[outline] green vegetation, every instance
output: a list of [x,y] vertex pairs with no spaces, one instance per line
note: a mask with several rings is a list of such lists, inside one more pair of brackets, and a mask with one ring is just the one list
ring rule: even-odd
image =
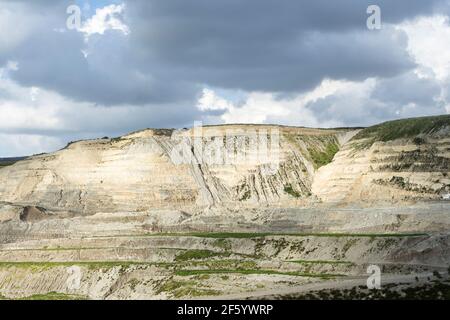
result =
[[370,290],[365,286],[361,286],[350,289],[328,289],[317,291],[312,291],[304,294],[284,295],[275,298],[286,300],[288,299],[299,300],[450,300],[450,285],[448,281],[432,281],[428,283],[411,287],[405,287],[404,284],[384,284],[381,289],[377,290],[377,289]]
[[289,184],[284,186],[284,192],[285,192],[292,196],[296,198],[300,198],[301,196],[301,194],[293,189],[292,185]]
[[71,141],[66,144],[67,145],[60,150],[65,150],[67,149],[74,144],[77,143],[81,142],[83,140],[78,140],[74,141]]
[[315,169],[317,169],[330,163],[331,163],[335,155],[339,150],[339,146],[336,140],[332,142],[330,142],[326,145],[325,150],[320,150],[313,148],[308,148],[308,151],[311,157],[311,159],[314,165]]
[[87,300],[87,297],[82,296],[78,295],[72,295],[61,293],[54,292],[50,292],[46,294],[38,294],[23,298],[17,299],[15,300],[66,300]]
[[69,251],[90,250],[99,250],[112,249],[116,249],[116,247],[61,247],[57,246],[59,247],[48,248],[48,247],[39,248],[35,248],[15,249],[0,249],[0,252],[11,252],[30,251]]
[[240,195],[239,200],[240,201],[245,201],[251,198],[251,192],[249,186],[245,183],[247,182],[243,182],[241,185],[237,186],[236,192]]
[[214,246],[221,249],[226,250],[226,251],[231,250],[231,243],[230,241],[226,239],[220,238],[221,239],[217,239],[213,244],[213,246]]
[[[310,135],[306,134],[304,135],[297,135],[285,134],[284,137],[295,147],[300,150],[304,154],[304,147],[300,146],[304,144],[310,156],[306,155],[313,164],[316,169],[317,169],[331,162],[336,154],[339,150],[339,143],[335,135],[337,132],[331,132],[326,134]],[[303,142],[300,144],[298,140]]]
[[204,296],[211,295],[211,296],[218,295],[221,293],[220,291],[208,289],[198,288],[196,281],[178,281],[171,279],[158,286],[160,287],[156,290],[156,294],[167,293],[171,294],[175,298],[179,298],[187,296],[194,297]]
[[251,192],[250,190],[246,190],[243,194],[239,199],[239,201],[245,201],[251,198]]
[[214,270],[178,270],[174,273],[179,276],[189,276],[207,274],[241,274],[248,275],[252,274],[271,275],[299,276],[300,277],[310,277],[326,279],[330,279],[335,277],[339,277],[344,276],[339,274],[321,274],[298,272],[291,272],[287,271],[285,272],[279,271],[258,269],[254,270],[238,269],[218,269]]
[[176,256],[175,261],[180,261],[195,260],[206,259],[216,257],[227,256],[231,255],[229,253],[213,252],[215,251],[205,250],[187,250]]
[[253,238],[264,237],[270,234],[266,233],[221,233],[195,232],[193,233],[188,233],[183,235],[190,236],[204,238],[213,238],[222,239],[233,238],[237,239],[242,238]]
[[110,143],[113,144],[119,142],[123,140],[126,140],[122,137],[115,137],[110,139]]
[[[359,143],[355,143],[354,147],[358,149],[363,149],[371,147],[373,143],[380,141],[385,142],[403,138],[414,138],[420,135],[433,133],[445,127],[450,126],[450,115],[439,116],[405,119],[387,122],[367,128],[358,133],[351,141],[354,141],[362,139],[366,139],[366,141]],[[415,139],[414,143],[419,144],[423,143],[423,139]]]
[[293,260],[289,261],[285,261],[288,262],[300,264],[329,264],[331,265],[336,264],[349,265],[353,265],[355,264],[349,261],[330,260]]
[[134,278],[132,279],[131,279],[128,283],[130,287],[130,288],[134,293],[136,286],[141,282],[138,279]]
[[0,262],[0,269],[15,268],[25,269],[29,272],[41,272],[49,270],[53,268],[77,266],[86,268],[89,270],[107,270],[116,267],[120,267],[122,271],[126,271],[130,266],[154,266],[166,268],[166,270],[179,270],[180,268],[205,267],[211,269],[258,269],[257,262],[246,259],[206,259],[218,256],[229,256],[231,253],[223,253],[207,252],[192,250],[188,250],[186,255],[176,257],[176,262],[156,262],[116,261],[92,262],[80,261],[68,262]]
[[177,269],[184,267],[205,267],[209,269],[257,269],[258,267],[256,261],[244,260],[229,259],[225,260],[224,259],[220,260],[194,260],[173,264],[173,266]]
[[417,145],[422,145],[426,143],[425,139],[424,139],[420,137],[416,137],[413,139],[413,143]]
[[39,271],[59,267],[66,267],[75,266],[85,267],[89,269],[107,269],[115,267],[122,267],[127,268],[133,265],[159,265],[155,263],[138,262],[132,261],[103,261],[99,262],[95,261],[74,261],[72,262],[0,262],[0,268],[17,268],[28,269],[34,271]]
[[362,237],[366,238],[389,237],[414,237],[427,236],[427,233],[384,233],[380,234],[372,233],[267,233],[229,233],[223,232],[219,233],[211,232],[195,232],[191,233],[154,233],[143,235],[146,236],[179,237],[196,237],[205,238],[228,239],[241,239],[246,238],[250,239],[255,238],[260,238],[272,236],[281,236],[304,237]]
[[0,294],[0,300],[53,300],[51,301],[60,300],[88,300],[88,298],[84,296],[78,295],[67,294],[54,292],[48,292],[50,293],[42,294],[38,294],[26,297],[20,298],[8,298]]
[[380,167],[380,170],[402,171],[425,172],[434,172],[439,171],[443,173],[446,173],[450,167],[450,159],[444,156],[438,155],[438,149],[433,147],[432,149],[423,150],[419,149],[411,151],[404,151],[396,156],[388,157],[384,160],[392,163]]
[[150,129],[153,131],[154,135],[160,136],[164,136],[171,137],[175,129],[161,129],[155,128],[157,129]]
[[24,160],[28,157],[14,157],[12,158],[0,158],[0,169],[2,169],[4,167],[10,166],[14,164],[19,161]]
[[13,161],[0,161],[0,169],[4,167],[10,166],[14,164],[15,163],[17,162]]

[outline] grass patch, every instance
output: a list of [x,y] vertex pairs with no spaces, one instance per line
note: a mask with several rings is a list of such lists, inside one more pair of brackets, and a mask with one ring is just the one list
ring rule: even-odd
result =
[[207,258],[219,257],[228,256],[231,254],[227,253],[216,252],[208,250],[187,250],[183,252],[176,256],[175,261],[180,261],[195,260],[209,259]]
[[253,274],[270,275],[282,275],[289,276],[310,277],[326,279],[332,279],[330,278],[345,276],[340,274],[321,274],[298,272],[284,272],[280,271],[257,269],[259,270],[234,269],[219,269],[215,270],[179,270],[175,271],[175,275],[180,276],[192,276],[208,274],[240,274],[249,275]]
[[81,261],[74,261],[72,262],[0,262],[0,268],[17,268],[34,270],[38,271],[43,270],[59,267],[65,267],[76,266],[85,267],[92,270],[99,269],[109,269],[115,267],[122,267],[127,268],[133,265],[159,265],[156,263],[139,262],[131,261],[103,261],[99,262]]
[[199,261],[197,260],[191,261],[187,264],[178,264],[174,266],[178,267],[206,267],[209,269],[239,269],[239,270],[244,269],[258,269],[257,263],[255,261],[245,260],[236,260],[231,259],[229,260],[217,260]]
[[56,247],[52,248],[45,247],[41,248],[30,248],[10,249],[0,249],[0,252],[11,252],[32,251],[43,251],[45,252],[50,251],[48,252],[57,251],[69,251],[90,250],[99,250],[112,249],[116,249],[116,247]]
[[[195,237],[202,238],[225,239],[248,239],[269,237],[273,236],[284,237],[347,237],[370,238],[384,238],[419,237],[428,236],[428,233],[385,233],[381,234],[375,233],[284,233],[262,232],[244,232],[240,233],[230,232],[192,232],[186,233],[182,232],[176,233],[150,233],[138,235],[137,234],[125,235],[120,235],[114,236],[114,238],[119,237],[123,238],[156,237]],[[112,236],[95,236],[92,238],[112,238]]]
[[218,239],[212,245],[216,247],[219,248],[220,248],[226,251],[231,250],[231,242],[229,240],[222,238]]
[[68,267],[75,266],[84,267],[90,270],[107,269],[115,267],[122,267],[124,270],[132,266],[153,266],[165,268],[169,270],[190,267],[205,267],[213,269],[224,269],[228,268],[239,269],[246,269],[257,268],[256,262],[249,260],[241,260],[231,259],[227,260],[223,259],[209,260],[199,260],[204,259],[205,255],[203,254],[190,254],[179,259],[175,262],[144,262],[128,261],[82,262],[77,261],[71,262],[0,262],[0,268],[19,268],[28,270],[32,272],[44,271],[49,269],[61,267]]
[[427,236],[427,233],[385,233],[381,234],[373,233],[306,233],[222,233],[195,232],[191,233],[160,233],[148,234],[144,236],[169,236],[192,237],[208,238],[223,239],[243,239],[260,238],[272,236],[282,236],[305,237],[366,237],[370,238],[383,237],[412,237]]
[[237,187],[236,191],[239,196],[239,201],[245,201],[251,198],[251,192],[249,186],[245,183],[247,182],[243,182],[241,185],[237,186]]
[[112,143],[121,142],[119,141],[125,140],[124,138],[120,137],[113,137],[115,138],[111,138],[110,141]]
[[251,192],[250,190],[246,190],[243,194],[239,199],[239,201],[245,201],[251,198]]
[[197,283],[194,281],[178,281],[171,279],[158,286],[160,287],[156,290],[156,294],[167,293],[171,295],[175,298],[179,298],[188,296],[191,297],[207,296],[209,295],[213,296],[218,295],[222,292],[216,290],[200,288],[197,287]]
[[26,297],[20,298],[8,298],[0,294],[0,300],[42,300],[40,301],[46,300],[50,300],[54,301],[59,300],[88,300],[88,298],[84,296],[78,295],[67,294],[54,292],[48,292],[50,293],[42,294],[37,294]]
[[349,261],[328,260],[327,260],[294,260],[290,261],[285,261],[288,262],[300,264],[327,264],[331,265],[335,264],[346,265],[353,265],[355,264]]
[[300,198],[301,196],[301,194],[293,189],[292,185],[289,184],[284,186],[284,192],[285,192],[292,196],[296,198]]
[[405,119],[387,122],[367,128],[361,131],[353,137],[352,141],[363,139],[367,140],[360,143],[355,143],[354,147],[358,149],[365,149],[371,147],[373,143],[380,141],[385,142],[403,138],[412,138],[424,134],[428,134],[436,132],[445,127],[450,126],[450,115],[444,115],[440,116],[426,117]]
[[4,167],[10,166],[14,164],[19,161],[24,160],[27,158],[25,157],[12,157],[7,158],[0,158],[0,169]]
[[[251,238],[257,238],[264,237],[272,235],[281,235],[283,234],[265,233],[244,233],[212,232],[191,232],[187,233],[183,232],[177,233],[150,233],[139,235],[119,235],[113,237],[194,237],[205,238],[224,239],[228,239]],[[111,238],[111,236],[94,236],[94,238]]]
[[13,300],[53,300],[51,301],[60,300],[88,300],[88,298],[84,296],[78,295],[72,295],[61,293],[54,292],[50,292],[46,294],[38,294],[23,298],[15,299]]
[[0,169],[4,167],[10,166],[14,164],[15,163],[17,162],[13,161],[6,161],[4,162],[0,162]]
[[300,294],[284,295],[276,296],[275,299],[291,300],[410,300],[450,300],[450,284],[442,281],[430,281],[432,282],[421,285],[406,287],[401,283],[397,283],[383,285],[381,289],[368,290],[366,286],[360,286],[349,289],[328,289],[311,291],[307,293]]
[[323,151],[318,149],[308,148],[308,151],[311,157],[311,159],[314,165],[315,169],[317,169],[330,163],[331,163],[335,155],[339,150],[339,146],[337,142],[329,142]]

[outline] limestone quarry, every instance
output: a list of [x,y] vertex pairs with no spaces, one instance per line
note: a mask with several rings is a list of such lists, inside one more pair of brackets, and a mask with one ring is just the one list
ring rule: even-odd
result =
[[432,278],[447,281],[450,256],[450,116],[443,116],[398,120],[366,128],[317,129],[268,125],[226,125],[178,130],[147,129],[119,137],[73,142],[57,152],[33,156],[10,165],[0,166],[0,299],[118,299],[281,298],[329,288],[349,288],[366,284],[368,265],[378,266],[382,273],[381,282],[413,287],[426,283]]

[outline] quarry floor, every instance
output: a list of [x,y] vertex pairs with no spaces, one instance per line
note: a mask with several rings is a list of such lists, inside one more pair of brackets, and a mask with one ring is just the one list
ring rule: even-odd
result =
[[[365,209],[357,208],[335,208],[319,215],[317,210],[271,209],[270,214],[259,212],[237,226],[230,221],[245,213],[237,213],[234,217],[219,215],[190,216],[184,221],[169,220],[154,221],[154,216],[148,213],[98,214],[90,216],[27,222],[11,220],[0,223],[2,238],[0,245],[0,299],[211,299],[294,298],[306,293],[328,289],[344,289],[365,286],[368,277],[367,268],[374,265],[380,268],[382,285],[407,283],[411,287],[447,278],[450,261],[450,235],[448,231],[448,202],[397,208],[387,207]],[[270,223],[263,222],[270,217]]]

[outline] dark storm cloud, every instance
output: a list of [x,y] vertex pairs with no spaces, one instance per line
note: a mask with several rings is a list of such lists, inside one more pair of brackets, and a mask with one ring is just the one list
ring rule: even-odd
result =
[[[373,76],[391,76],[411,68],[412,64],[405,51],[406,41],[391,38],[392,29],[385,32],[372,32],[366,29],[366,7],[373,2],[359,0],[347,1],[236,1],[207,1],[203,0],[185,1],[138,1],[128,1],[127,15],[132,31],[131,40],[134,46],[140,50],[142,62],[150,57],[169,67],[164,70],[174,78],[209,84],[218,87],[251,90],[274,91],[288,91],[309,89],[318,84],[324,77],[357,80]],[[381,7],[384,24],[398,22],[416,15],[430,13],[437,1],[377,1]]]
[[[20,68],[12,77],[22,85],[32,85],[54,90],[73,99],[109,105],[157,103],[192,100],[201,85],[235,89],[286,92],[307,90],[315,86],[324,78],[359,80],[374,76],[385,77],[405,72],[414,66],[405,51],[406,42],[400,36],[392,37],[392,30],[370,32],[366,28],[366,8],[372,2],[359,0],[335,1],[296,1],[238,0],[216,1],[194,0],[149,1],[138,0],[126,1],[126,21],[132,34],[125,36],[116,31],[109,31],[103,36],[94,36],[89,46],[92,53],[86,61],[81,51],[86,46],[80,33],[70,32],[58,33],[53,29],[65,27],[65,8],[71,1],[53,1],[33,1],[32,6],[48,16],[48,23],[39,26],[26,42],[17,47],[6,59],[19,61]],[[422,14],[430,13],[438,1],[386,1],[376,1],[381,6],[383,23],[393,23]],[[22,1],[8,0],[7,3],[26,3]]]
[[[333,123],[361,126],[401,117],[445,113],[445,101],[436,99],[441,90],[450,98],[450,89],[432,79],[420,79],[413,72],[415,65],[407,51],[408,39],[405,33],[394,29],[392,25],[422,15],[449,14],[449,0],[377,0],[312,0],[308,1],[292,0],[122,0],[126,5],[124,20],[131,32],[128,36],[117,30],[106,31],[104,35],[92,35],[86,43],[83,33],[66,30],[67,6],[76,3],[83,5],[84,1],[52,0],[0,0],[0,27],[7,25],[0,30],[0,70],[9,62],[18,62],[18,70],[4,68],[0,86],[0,102],[18,122],[6,120],[0,128],[0,155],[22,155],[30,152],[29,147],[36,152],[48,151],[71,140],[119,135],[147,127],[191,127],[193,121],[213,116],[212,121],[219,119],[223,110],[200,112],[195,105],[204,87],[211,88],[232,102],[237,91],[245,97],[251,91],[269,92],[281,99],[295,98],[322,82],[325,78],[356,81],[350,85],[351,90],[344,90],[310,103],[305,107],[317,123]],[[366,8],[370,3],[381,6],[383,31],[369,31],[366,27]],[[276,118],[276,122],[290,120],[289,124],[304,125],[301,109],[298,116],[291,119]],[[95,8],[121,1],[91,0],[91,14]],[[16,135],[35,135],[41,142],[31,139],[26,143],[17,143]],[[33,101],[29,88],[33,86],[42,89],[42,96]],[[28,122],[24,110],[29,110],[33,118]],[[8,19],[1,19],[6,11]]]
[[64,95],[77,100],[109,105],[158,103],[170,101],[176,101],[179,96],[187,97],[193,95],[195,91],[188,91],[188,85],[176,85],[168,79],[154,77],[150,72],[142,72],[139,67],[129,60],[132,54],[124,36],[111,31],[101,36],[96,35],[89,41],[94,44],[89,45],[89,59],[85,58],[81,50],[84,46],[84,41],[81,33],[67,32],[63,33],[55,32],[52,36],[42,39],[38,36],[32,36],[18,51],[16,58],[20,66],[19,70],[11,74],[13,78],[24,85],[31,86],[35,85],[56,91]]
[[412,103],[420,105],[425,108],[430,107],[436,104],[435,99],[441,94],[441,87],[438,82],[433,79],[420,78],[413,72],[409,72],[398,76],[380,81],[372,94],[372,97],[378,100],[390,101],[402,105]]
[[[226,36],[235,31],[233,38],[245,38],[249,35],[266,37],[268,32],[275,32],[282,31],[286,34],[294,34],[302,30],[312,30],[333,31],[351,28],[361,28],[365,26],[367,17],[366,10],[369,5],[375,4],[381,7],[384,23],[397,23],[405,19],[420,15],[426,15],[432,12],[436,5],[446,2],[443,0],[421,1],[401,0],[380,0],[376,1],[358,0],[341,0],[337,1],[321,0],[276,1],[272,0],[249,0],[245,1],[235,0],[220,1],[200,0],[174,0],[166,1],[126,0],[130,15],[141,18],[151,24],[156,22],[186,34],[198,35],[201,37],[206,35]],[[178,28],[182,26],[186,28]]]
[[[365,87],[365,93],[361,94],[357,92],[347,92],[346,94],[332,95],[318,100],[312,103],[308,104],[308,108],[312,110],[319,121],[328,121],[331,115],[334,120],[349,126],[368,126],[382,122],[391,119],[398,119],[402,118],[444,114],[446,113],[444,102],[439,100],[441,92],[441,86],[433,79],[424,79],[420,78],[413,72],[408,72],[391,78],[377,79],[373,90],[368,83]],[[355,87],[355,91],[360,90]]]

